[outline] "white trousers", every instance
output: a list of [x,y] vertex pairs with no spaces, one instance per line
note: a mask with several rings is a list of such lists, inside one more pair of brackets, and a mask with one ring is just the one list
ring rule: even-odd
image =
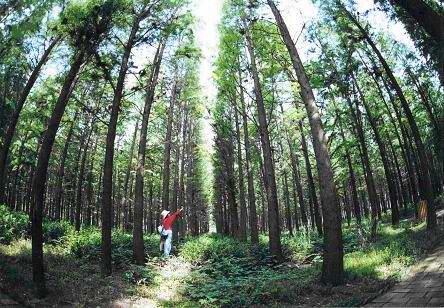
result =
[[172,245],[172,230],[164,230],[163,233],[168,235],[164,243],[163,248],[164,255],[165,257],[169,257],[171,251]]

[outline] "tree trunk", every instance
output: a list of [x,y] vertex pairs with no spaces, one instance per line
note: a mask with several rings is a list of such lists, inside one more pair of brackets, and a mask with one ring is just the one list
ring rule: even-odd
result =
[[138,131],[139,120],[137,120],[135,125],[134,132],[132,138],[129,155],[129,159],[126,171],[124,180],[123,195],[124,216],[123,219],[123,230],[128,231],[129,229],[129,213],[128,215],[130,203],[129,201],[128,190],[129,181],[132,168],[132,165],[136,140]]
[[354,16],[343,7],[344,12],[348,15],[349,19],[356,25],[367,42],[381,63],[400,101],[408,122],[410,126],[415,144],[418,152],[421,176],[419,176],[420,186],[427,203],[427,230],[436,230],[436,213],[429,165],[425,147],[422,141],[418,126],[417,125],[408,103],[401,88],[388,64],[375,44],[367,32],[354,17]]
[[76,113],[69,129],[66,137],[65,142],[60,161],[59,166],[57,177],[57,181],[55,194],[55,219],[59,221],[61,218],[61,205],[63,190],[63,186],[65,170],[65,165],[69,147],[73,133],[75,124],[77,119],[78,113]]
[[114,146],[118,119],[123,92],[126,74],[128,69],[128,63],[139,25],[139,18],[136,17],[133,23],[130,35],[126,44],[125,43],[124,52],[121,61],[120,68],[116,85],[114,89],[114,96],[112,104],[110,117],[106,139],[105,154],[103,172],[102,205],[101,218],[102,222],[101,249],[102,257],[101,270],[103,276],[109,276],[112,271],[111,240],[112,218],[112,199],[113,177],[114,153]]
[[[303,192],[300,176],[299,167],[299,161],[297,156],[294,152],[294,150],[290,140],[287,135],[287,140],[289,148],[290,154],[290,158],[292,169],[292,176],[293,182],[295,186],[294,192],[297,191],[297,195],[300,208],[301,216],[301,221],[304,226],[308,231],[308,221],[307,217],[306,208]],[[296,196],[294,193],[295,210],[297,213],[296,200]]]
[[33,278],[38,296],[45,296],[46,292],[43,257],[43,233],[42,226],[44,203],[44,197],[46,185],[48,167],[50,156],[55,139],[56,134],[66,106],[78,73],[85,58],[85,52],[79,49],[75,55],[69,71],[65,79],[59,96],[48,123],[46,131],[44,133],[33,181],[33,186],[34,204],[32,214],[32,252]]
[[358,107],[356,111],[351,100],[347,93],[343,93],[344,96],[348,104],[350,113],[354,124],[354,129],[357,135],[358,140],[360,145],[360,154],[364,171],[364,175],[367,188],[368,195],[370,203],[372,224],[371,229],[371,237],[375,239],[377,227],[378,205],[378,200],[373,172],[365,139],[365,135],[364,131],[360,112]]
[[369,106],[365,98],[353,73],[351,75],[354,82],[359,95],[362,102],[366,111],[367,117],[374,134],[375,138],[380,154],[387,183],[390,201],[391,207],[391,211],[392,225],[395,226],[399,224],[399,215],[398,200],[396,196],[396,189],[393,177],[392,170],[390,169],[387,151],[379,132],[378,127],[376,120],[373,116]]
[[[185,168],[187,144],[187,140],[186,135],[187,137],[189,123],[188,122],[188,114],[189,112],[187,107],[185,105],[183,126],[182,135],[182,148],[181,153],[182,151],[180,166],[179,190],[178,197],[178,206],[181,208],[185,208]],[[179,222],[179,235],[183,238],[185,231],[185,224],[182,218]]]
[[[351,157],[348,148],[345,149],[346,153],[346,156],[349,173],[349,183],[352,191],[351,192],[351,196],[353,207],[354,215],[356,219],[358,225],[361,225],[361,210],[359,204],[358,194],[356,186],[356,178],[352,163]],[[340,132],[342,140],[344,143],[346,141],[341,119],[337,110],[336,109],[336,114],[339,125]]]
[[289,197],[288,178],[287,173],[288,172],[284,171],[283,183],[283,187],[284,191],[283,191],[285,203],[286,219],[286,226],[291,236],[293,236],[293,230],[291,216],[290,201]]
[[258,69],[257,70],[255,54],[253,47],[253,43],[249,27],[244,20],[245,34],[248,52],[250,56],[251,71],[253,76],[255,93],[259,122],[259,130],[264,159],[264,181],[268,198],[268,213],[269,241],[270,253],[278,259],[279,261],[282,260],[282,252],[280,236],[279,215],[279,211],[275,173],[272,155],[271,143],[268,128],[268,122],[263,98]]
[[[176,131],[175,136],[176,136],[174,144],[175,155],[174,164],[173,174],[174,178],[173,183],[172,199],[172,203],[171,210],[174,212],[178,210],[178,203],[179,181],[179,173],[180,153],[180,135],[182,128],[183,108],[178,108],[177,116]],[[176,241],[178,240],[178,233],[179,227],[177,223],[173,225],[173,240]]]
[[[418,190],[416,178],[414,169],[416,165],[417,167],[417,162],[413,154],[413,148],[408,135],[401,116],[401,113],[396,104],[395,99],[392,94],[390,89],[384,78],[381,78],[383,82],[385,88],[390,97],[390,101],[395,112],[396,119],[401,133],[401,137],[398,133],[398,138],[402,137],[402,142],[399,144],[404,146],[405,158],[406,165],[409,177],[409,183],[412,193],[412,200],[415,207],[416,208],[419,202]],[[389,111],[388,105],[386,107]],[[417,172],[418,176],[420,174]]]
[[237,147],[237,151],[238,173],[239,197],[240,212],[239,231],[239,238],[244,241],[248,240],[247,239],[247,211],[245,197],[244,177],[242,152],[241,143],[240,128],[238,112],[237,107],[234,108],[235,118],[236,131]]
[[247,175],[248,202],[249,204],[249,222],[251,242],[253,244],[259,244],[258,226],[258,222],[256,204],[256,198],[254,188],[253,172],[252,167],[250,164],[251,160],[250,147],[250,140],[248,128],[248,122],[243,89],[242,86],[242,80],[239,69],[240,95],[240,99],[242,111],[242,121],[244,137],[245,155],[245,164]]
[[148,83],[142,121],[140,132],[140,136],[136,169],[135,192],[133,237],[133,257],[136,263],[140,265],[144,264],[145,260],[144,244],[143,239],[143,198],[145,158],[146,154],[147,132],[148,125],[151,109],[154,99],[155,92],[162,59],[165,46],[165,42],[163,40],[159,45],[156,52],[153,63],[153,68]]
[[81,221],[81,213],[82,197],[82,193],[84,177],[85,172],[86,160],[88,149],[93,131],[93,124],[91,124],[92,126],[89,133],[85,144],[84,147],[81,161],[79,174],[77,186],[76,197],[76,208],[75,225],[75,229],[76,231],[80,231]]
[[317,198],[316,191],[312,173],[311,166],[308,154],[308,150],[306,140],[303,131],[302,121],[299,121],[299,126],[302,142],[301,140],[303,154],[304,156],[307,174],[307,178],[309,186],[309,190],[313,206],[314,212],[314,218],[316,226],[317,231],[319,235],[322,235],[322,219],[321,219],[319,206]]
[[42,56],[37,64],[33,70],[22,91],[18,99],[5,134],[4,136],[3,145],[0,149],[0,204],[5,202],[5,174],[9,152],[19,118],[21,112],[28,96],[38,77],[43,66],[47,61],[51,52],[61,39],[61,37],[56,37],[44,52]]
[[163,171],[162,180],[162,209],[168,210],[169,206],[170,178],[170,173],[171,151],[171,147],[172,139],[171,141],[172,130],[172,126],[174,106],[176,102],[180,89],[178,87],[177,81],[175,81],[172,91],[171,95],[170,104],[168,111],[167,124],[167,129],[165,138],[164,143]]
[[267,0],[275,18],[276,22],[288,51],[301,88],[301,95],[306,108],[311,128],[320,184],[321,206],[322,204],[324,223],[324,256],[322,270],[322,281],[335,285],[343,283],[343,248],[340,209],[334,181],[330,158],[327,145],[327,138],[323,129],[319,112],[316,104],[314,95],[297,50],[286,25],[282,17],[275,4],[272,0]]

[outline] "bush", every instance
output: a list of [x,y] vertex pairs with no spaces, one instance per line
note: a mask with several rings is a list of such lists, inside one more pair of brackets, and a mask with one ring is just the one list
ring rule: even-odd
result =
[[244,243],[240,242],[235,239],[216,234],[208,234],[206,235],[202,235],[198,237],[189,237],[183,245],[181,246],[179,255],[188,261],[197,263],[213,259],[217,259],[221,257],[244,257],[248,255],[248,246]]
[[[200,267],[192,273],[186,281],[186,287],[184,291],[186,296],[204,306],[248,306],[254,304],[265,304],[289,292],[282,289],[287,282],[296,288],[300,283],[304,284],[307,280],[313,278],[312,269],[307,269],[310,273],[304,270],[297,270],[285,268],[275,268],[269,254],[267,238],[261,237],[259,246],[254,247],[232,238],[214,234],[209,235],[203,235],[197,238],[189,238],[182,246],[180,250],[180,256],[193,263],[201,263]],[[289,237],[285,238],[290,241]]]
[[[79,232],[75,232],[68,238],[68,247],[70,252],[78,258],[84,258],[90,260],[99,260],[101,252],[101,230],[95,227],[91,227],[83,229]],[[114,264],[117,265],[131,263],[132,259],[132,235],[129,233],[125,233],[119,230],[114,230],[112,233],[112,256]],[[144,236],[145,250],[146,255],[153,256],[161,255],[158,249],[158,236],[149,235]]]
[[266,241],[262,239],[260,245],[254,248],[247,244],[228,237],[212,234],[190,239],[183,244],[179,255],[187,260],[195,263],[200,262],[201,266],[188,277],[185,282],[186,286],[184,292],[187,297],[203,306],[229,307],[248,306],[256,304],[267,304],[273,301],[291,302],[297,290],[303,288],[308,282],[313,280],[319,270],[315,267],[311,267],[302,269],[290,268],[286,266],[274,266],[274,262],[269,262],[270,258]]
[[309,255],[314,254],[320,253],[322,250],[322,238],[317,235],[314,231],[298,231],[294,237],[289,235],[282,237],[281,241],[284,251],[284,255],[289,255],[292,259],[297,260],[302,260]]
[[71,236],[74,231],[73,226],[69,222],[65,221],[52,221],[45,219],[43,223],[44,242],[51,243],[55,244],[67,239],[67,237]]
[[28,216],[24,213],[12,211],[5,205],[0,205],[0,243],[8,244],[12,241],[20,238],[25,237],[28,232]]
[[401,224],[397,229],[390,226],[382,226],[378,234],[379,238],[376,242],[372,243],[367,246],[355,251],[346,254],[344,260],[345,268],[350,276],[365,277],[380,279],[394,278],[399,279],[403,274],[402,270],[414,263],[416,259],[420,257],[424,252],[415,240],[415,233],[422,232],[423,226],[419,226],[417,230],[413,230],[408,227]]
[[[30,236],[30,222],[27,213],[14,211],[10,209],[5,205],[0,205],[0,242],[4,244],[9,244],[11,241]],[[57,243],[69,236],[75,230],[70,223],[66,221],[53,221],[47,218],[45,218],[42,225],[43,231],[43,240],[47,243]]]

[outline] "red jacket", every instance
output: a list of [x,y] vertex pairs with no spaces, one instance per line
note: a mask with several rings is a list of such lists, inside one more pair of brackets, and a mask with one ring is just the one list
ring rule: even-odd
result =
[[181,211],[179,210],[177,210],[177,211],[171,214],[168,214],[165,218],[162,223],[164,230],[172,230],[172,226],[175,221],[180,215]]

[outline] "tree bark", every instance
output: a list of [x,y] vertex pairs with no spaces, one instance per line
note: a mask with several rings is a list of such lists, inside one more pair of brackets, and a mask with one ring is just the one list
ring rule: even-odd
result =
[[151,110],[154,99],[155,91],[156,87],[166,41],[161,41],[158,47],[154,58],[152,71],[149,77],[146,95],[140,134],[136,169],[135,192],[134,216],[133,237],[133,257],[136,263],[140,265],[144,264],[145,260],[144,244],[143,239],[143,217],[144,173],[146,152],[147,134],[148,123]]
[[396,196],[396,189],[393,177],[392,170],[390,169],[387,151],[379,132],[378,127],[376,120],[373,116],[369,106],[365,98],[353,73],[351,74],[352,78],[354,82],[360,98],[363,105],[366,111],[367,117],[374,134],[375,138],[380,154],[387,183],[390,201],[391,207],[391,219],[392,225],[395,226],[399,224],[399,215],[398,200]]
[[91,124],[92,126],[89,133],[85,144],[84,147],[81,161],[79,174],[76,193],[76,208],[75,225],[75,229],[76,231],[80,231],[81,222],[82,198],[82,194],[84,178],[85,173],[86,161],[87,154],[91,138],[93,131],[93,125]]
[[139,28],[139,18],[135,17],[128,40],[125,45],[118,76],[117,82],[114,91],[114,96],[112,104],[110,117],[106,139],[104,164],[103,171],[102,205],[101,218],[102,222],[101,249],[102,257],[101,270],[103,276],[109,276],[112,271],[112,258],[111,254],[112,250],[111,241],[112,217],[112,200],[113,178],[114,152],[114,146],[117,128],[118,119],[123,92],[125,79],[128,68],[128,63],[137,32]]
[[180,90],[178,86],[178,81],[175,81],[171,94],[170,105],[168,109],[167,124],[167,129],[165,138],[164,143],[163,171],[162,180],[162,208],[168,210],[169,206],[170,178],[171,149],[171,145],[172,141],[171,139],[172,131],[172,126],[174,106],[176,103],[177,97]]
[[65,171],[65,165],[69,147],[73,133],[75,124],[77,119],[78,113],[76,113],[71,124],[66,137],[65,142],[60,161],[57,177],[57,181],[55,193],[55,219],[59,221],[61,218],[61,205],[63,190],[63,186]]
[[289,195],[288,178],[287,173],[288,172],[284,171],[283,184],[283,191],[285,203],[286,222],[286,226],[288,230],[290,235],[293,236],[293,230],[291,216],[290,202]]
[[132,165],[136,140],[139,126],[139,120],[137,120],[135,125],[134,132],[132,138],[129,155],[129,159],[126,171],[124,180],[123,195],[124,216],[123,221],[123,230],[128,231],[129,229],[129,213],[128,215],[130,205],[128,193],[128,188],[130,176],[132,168]]
[[323,129],[321,120],[318,108],[316,104],[314,95],[297,50],[286,25],[280,13],[275,4],[272,0],[267,0],[275,18],[278,27],[288,51],[301,88],[301,95],[306,108],[313,138],[313,142],[320,182],[320,191],[324,222],[324,256],[322,270],[322,281],[335,285],[343,283],[343,248],[340,210],[338,198],[334,181],[330,158],[327,145],[327,138]]
[[74,57],[69,71],[65,79],[59,96],[47,125],[47,129],[44,133],[43,138],[38,156],[37,164],[33,181],[33,188],[34,204],[32,212],[32,252],[33,278],[38,296],[45,296],[47,292],[45,282],[43,256],[43,233],[42,226],[44,203],[44,197],[46,185],[48,165],[54,142],[57,131],[71,93],[72,88],[75,83],[76,77],[85,59],[85,52],[82,50],[78,50]]
[[318,202],[316,192],[316,190],[313,178],[311,166],[309,158],[308,153],[307,143],[303,131],[302,121],[299,121],[299,127],[301,135],[301,142],[305,163],[307,174],[307,178],[309,186],[309,190],[313,206],[314,214],[314,219],[316,226],[317,231],[320,236],[323,232],[322,225],[322,221]]
[[364,175],[367,188],[368,196],[370,203],[372,224],[371,229],[371,237],[375,239],[377,227],[378,206],[379,208],[377,194],[373,172],[369,156],[364,133],[362,121],[360,121],[361,117],[360,113],[359,108],[354,108],[351,100],[347,93],[343,93],[344,96],[348,104],[350,113],[354,124],[353,127],[356,132],[359,144],[360,144],[360,154],[363,167],[364,171]]
[[9,125],[4,136],[3,145],[0,149],[0,204],[5,202],[5,174],[9,152],[15,132],[19,117],[28,96],[38,77],[43,66],[47,61],[52,50],[58,44],[62,37],[55,37],[50,44],[43,54],[39,61],[33,70],[22,91],[20,95],[16,104],[15,109],[10,119]]
[[236,107],[234,108],[235,118],[236,131],[237,149],[238,175],[239,195],[240,214],[239,229],[239,238],[245,242],[247,238],[247,211],[245,197],[244,177],[242,152],[241,143],[240,128],[238,111]]
[[352,22],[358,28],[370,47],[376,55],[384,69],[390,81],[391,85],[394,89],[400,101],[408,122],[411,129],[414,141],[418,152],[421,175],[419,176],[420,186],[427,203],[427,230],[436,230],[436,212],[431,178],[429,165],[426,151],[420,135],[419,129],[404,94],[391,69],[374,42],[367,32],[347,9],[342,6],[344,11]]
[[244,94],[242,86],[242,81],[240,69],[239,68],[240,95],[240,99],[242,111],[242,121],[244,137],[245,155],[245,164],[247,175],[248,202],[249,204],[249,221],[251,244],[259,244],[258,223],[256,204],[256,198],[254,188],[253,172],[252,167],[250,164],[251,160],[250,147],[250,139],[249,135],[247,113],[245,103]]
[[256,101],[258,112],[260,137],[264,159],[264,181],[268,198],[268,213],[269,241],[270,253],[280,261],[283,258],[280,238],[279,211],[275,173],[272,155],[271,143],[268,128],[268,123],[262,92],[253,45],[253,43],[249,28],[244,19],[245,34],[248,52],[250,56],[250,64],[254,82],[254,88]]
[[[289,148],[291,165],[292,167],[292,177],[295,188],[292,191],[297,192],[297,196],[299,204],[301,215],[301,221],[304,226],[308,231],[308,221],[305,202],[304,198],[302,185],[301,182],[299,168],[300,170],[298,156],[294,153],[294,149],[287,134],[287,140]],[[295,211],[297,212],[296,199],[296,195],[294,194]]]

